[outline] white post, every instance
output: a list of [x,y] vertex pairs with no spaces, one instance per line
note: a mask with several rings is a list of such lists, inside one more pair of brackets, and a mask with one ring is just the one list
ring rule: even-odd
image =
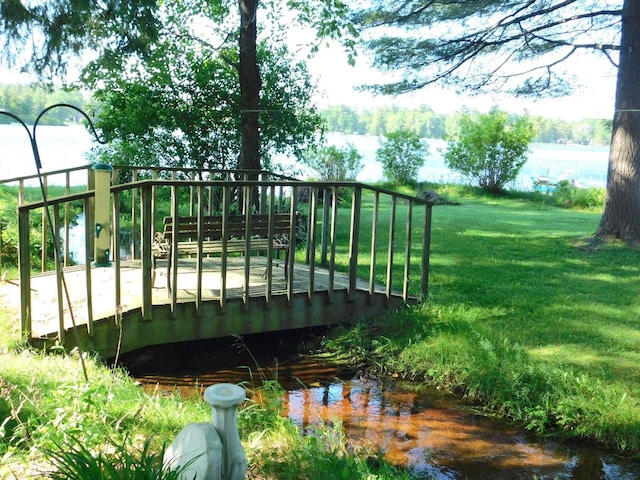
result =
[[222,383],[208,387],[205,391],[204,400],[212,406],[212,419],[213,425],[219,436],[222,444],[222,480],[242,480],[245,476],[247,468],[246,458],[240,440],[236,422],[236,409],[245,399],[245,390],[237,385]]
[[110,165],[102,164],[97,164],[92,167],[95,174],[95,200],[94,205],[95,237],[94,266],[99,267],[105,267],[110,266],[111,228],[110,214],[111,210],[110,193],[110,189],[111,173],[113,169]]

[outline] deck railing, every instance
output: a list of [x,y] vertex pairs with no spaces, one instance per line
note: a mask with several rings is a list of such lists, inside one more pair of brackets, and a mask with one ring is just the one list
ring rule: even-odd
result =
[[[316,269],[328,270],[328,286],[322,297],[334,301],[336,271],[348,275],[347,295],[350,299],[357,290],[405,299],[424,299],[428,296],[431,205],[418,198],[360,183],[338,182],[306,182],[275,176],[267,172],[214,172],[207,172],[143,168],[115,167],[111,189],[112,209],[112,231],[111,266],[115,271],[115,311],[120,311],[122,295],[121,272],[125,261],[140,267],[140,290],[142,315],[145,320],[153,321],[152,241],[165,216],[177,216],[216,214],[226,216],[234,212],[258,211],[271,216],[276,213],[289,212],[297,227],[290,233],[298,239],[295,255],[289,255],[285,294],[291,302],[295,282],[305,282],[309,303],[315,302],[319,294],[314,283]],[[90,190],[47,199],[62,256],[69,261],[62,264],[69,268],[74,261],[69,248],[69,229],[73,229],[74,219],[84,226],[84,263],[87,306],[87,332],[92,333],[94,318],[92,299],[94,288],[91,272],[93,226],[91,218],[95,193],[90,183]],[[55,270],[58,299],[58,337],[63,341],[65,329],[65,302],[63,290],[63,275],[44,254],[38,266],[31,253],[37,240],[31,238],[30,227],[37,216],[43,216],[44,201],[21,202],[19,209],[19,258],[22,332],[28,337],[32,337],[31,276],[34,271]],[[222,286],[217,300],[223,312],[228,298],[226,259],[223,255],[220,263]],[[174,281],[168,304],[174,314],[181,299],[176,295],[179,289],[178,262],[175,258]],[[248,277],[253,257],[247,254],[244,259],[243,301],[248,304],[250,295]],[[269,305],[274,294],[272,269],[268,268],[263,300]],[[192,299],[199,311],[203,301],[202,283],[199,279]],[[307,264],[306,278],[296,278],[294,264]],[[202,275],[202,262],[196,258],[198,280]],[[41,245],[46,245],[46,238],[41,238]]]

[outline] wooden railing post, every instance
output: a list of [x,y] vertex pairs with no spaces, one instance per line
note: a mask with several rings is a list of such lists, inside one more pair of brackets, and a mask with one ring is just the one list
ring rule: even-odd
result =
[[407,215],[405,247],[405,263],[404,270],[403,293],[403,299],[406,303],[409,298],[410,275],[411,259],[411,246],[412,224],[413,205],[413,201],[409,201]]
[[120,192],[114,192],[113,197],[113,210],[112,214],[113,218],[113,251],[112,256],[114,260],[115,276],[115,309],[116,313],[115,318],[116,324],[119,325],[120,319],[119,311],[121,310],[121,257],[120,259],[121,242],[120,209]]
[[395,231],[396,215],[397,203],[397,199],[394,195],[391,200],[392,204],[389,225],[389,234],[388,251],[387,266],[386,289],[387,301],[391,298],[393,287],[392,289],[393,279],[393,261],[394,253]]
[[357,279],[358,253],[358,247],[360,228],[360,221],[362,194],[362,186],[356,185],[354,189],[352,203],[351,226],[349,252],[349,262],[348,297],[350,301],[353,300]]
[[375,276],[377,253],[378,220],[379,216],[380,195],[380,191],[375,191],[374,198],[374,204],[372,218],[371,247],[370,273],[369,276],[369,299],[372,300],[375,290]]
[[315,284],[315,267],[316,245],[317,221],[318,197],[318,187],[310,187],[310,202],[308,238],[307,244],[308,250],[308,257],[307,262],[309,266],[308,300],[310,306],[313,300]]
[[429,282],[430,256],[431,233],[432,221],[432,206],[429,204],[425,204],[425,213],[423,231],[424,233],[422,249],[422,261],[421,284],[421,301],[426,302],[428,298]]
[[322,224],[321,237],[321,245],[320,264],[323,268],[327,266],[328,245],[329,227],[330,203],[328,199],[331,190],[328,188],[323,188],[322,192],[323,210]]
[[[64,320],[63,284],[63,278],[62,263],[56,260],[55,265],[57,302],[58,304],[58,335],[60,343],[64,345],[64,335],[65,331]],[[60,225],[60,206],[58,202],[53,205],[53,224],[54,222],[53,234],[56,238],[54,240],[54,249],[56,245],[60,248],[61,244],[59,239]],[[54,252],[54,255],[58,255],[58,260],[61,252]]]
[[[65,267],[70,265],[70,251],[69,247],[70,243],[70,203],[65,201],[65,214],[64,227],[65,231],[64,242],[64,265]],[[70,195],[70,173],[68,170],[65,175],[65,195]]]
[[151,250],[153,217],[152,218],[153,187],[147,184],[142,187],[141,196],[141,233],[142,297],[142,312],[143,320],[152,320],[152,254]]
[[30,210],[26,209],[19,209],[18,218],[19,242],[19,269],[21,306],[21,334],[23,338],[31,339],[32,335],[31,296],[31,286],[30,277],[31,273],[30,244]]
[[[47,269],[48,245],[48,236],[49,228],[47,224],[47,220],[48,216],[45,210],[46,206],[44,206],[42,210],[41,229],[41,271],[46,273]],[[42,187],[45,195],[48,195],[47,177],[45,174],[42,179]]]
[[93,306],[92,283],[91,268],[92,254],[94,251],[94,245],[93,241],[96,237],[93,235],[95,218],[91,212],[95,205],[95,199],[93,196],[84,200],[85,226],[85,276],[87,307],[87,329],[89,334],[93,334]]

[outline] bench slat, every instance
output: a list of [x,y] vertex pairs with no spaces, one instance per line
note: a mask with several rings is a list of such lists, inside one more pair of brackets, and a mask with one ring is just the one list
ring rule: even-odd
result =
[[[153,272],[155,277],[155,266],[157,258],[167,258],[167,288],[171,292],[170,277],[172,250],[175,235],[177,241],[175,255],[198,255],[200,243],[204,254],[222,253],[223,245],[222,233],[223,227],[223,216],[204,216],[199,233],[197,216],[177,217],[177,226],[171,217],[164,217],[163,222],[163,232],[156,234],[152,247],[153,263]],[[244,215],[233,214],[228,216],[226,227],[227,236],[226,245],[226,253],[243,253],[247,255],[252,251],[289,250],[291,229],[291,217],[289,213],[284,214],[276,214],[271,218],[267,215],[252,215],[248,226]],[[270,232],[273,236],[270,240],[268,237]],[[270,223],[273,231],[269,232]],[[251,231],[246,231],[249,226]],[[249,238],[244,237],[249,234]]]

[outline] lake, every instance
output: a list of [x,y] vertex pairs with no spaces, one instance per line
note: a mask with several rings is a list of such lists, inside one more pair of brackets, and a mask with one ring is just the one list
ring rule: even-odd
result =
[[[609,148],[605,146],[559,145],[553,144],[532,144],[529,157],[513,187],[523,190],[531,189],[532,177],[546,176],[552,179],[571,178],[583,185],[605,187]],[[83,126],[39,126],[36,131],[43,171],[49,171],[87,165],[85,154],[96,144]],[[0,179],[4,179],[35,174],[36,170],[28,137],[24,128],[18,125],[0,125]],[[357,179],[363,182],[371,182],[382,180],[382,167],[375,159],[375,153],[378,146],[378,137],[372,136],[329,133],[326,138],[331,145],[343,146],[351,142],[363,156],[363,169]],[[444,164],[443,151],[447,146],[444,140],[430,139],[426,141],[431,151],[425,165],[419,170],[418,181],[462,183],[464,179],[458,174],[448,169]]]
[[[609,146],[593,146],[546,144],[532,144],[527,161],[513,187],[522,190],[530,190],[532,186],[532,177],[545,176],[551,179],[572,178],[581,185],[602,187],[606,186],[606,178],[609,150]],[[382,167],[375,159],[375,154],[379,144],[378,136],[348,135],[331,133],[327,135],[328,143],[341,147],[350,142],[363,156],[362,162],[364,167],[357,179],[364,182],[378,181],[383,179]],[[425,141],[429,147],[430,154],[425,163],[418,173],[418,180],[445,183],[464,183],[464,178],[459,174],[448,169],[445,164],[443,154],[448,142],[438,139],[429,139]]]

